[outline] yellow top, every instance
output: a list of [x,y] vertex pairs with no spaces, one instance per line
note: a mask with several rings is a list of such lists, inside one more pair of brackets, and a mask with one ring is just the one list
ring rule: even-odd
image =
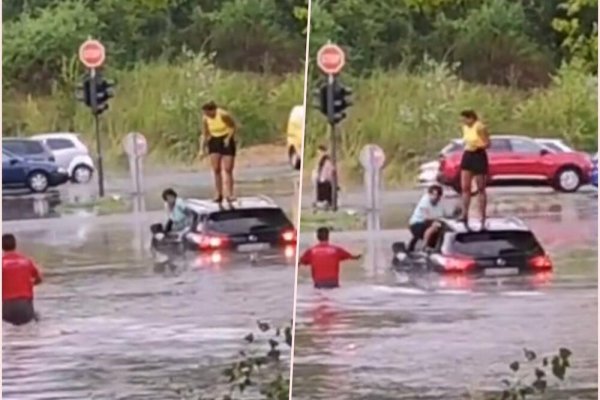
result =
[[223,137],[232,134],[233,130],[230,126],[226,124],[223,118],[224,116],[228,116],[227,112],[219,108],[218,107],[216,114],[214,118],[207,117],[205,114],[202,119],[205,121],[208,127],[209,135],[213,137]]
[[484,148],[486,147],[486,143],[477,130],[483,129],[483,125],[480,121],[476,121],[472,126],[463,125],[462,129],[463,131],[463,140],[465,144],[465,149],[468,151],[473,151]]

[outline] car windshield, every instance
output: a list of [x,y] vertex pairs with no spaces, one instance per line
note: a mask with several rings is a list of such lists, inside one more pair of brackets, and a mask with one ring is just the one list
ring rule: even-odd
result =
[[207,226],[209,230],[227,234],[243,234],[256,233],[262,230],[280,230],[291,226],[291,223],[281,209],[273,208],[251,208],[249,209],[225,210],[210,214],[207,221]]
[[3,142],[3,147],[12,152],[16,154],[25,155],[41,154],[45,153],[45,149],[43,145],[37,141],[29,140],[8,140]]
[[441,155],[446,155],[451,154],[451,153],[460,151],[464,148],[462,142],[458,141],[452,141],[444,147],[440,152]]
[[450,245],[452,253],[476,257],[494,257],[510,255],[511,253],[526,254],[535,254],[543,251],[539,243],[531,232],[517,231],[491,231],[489,232],[476,232],[462,233],[455,235],[454,239]]

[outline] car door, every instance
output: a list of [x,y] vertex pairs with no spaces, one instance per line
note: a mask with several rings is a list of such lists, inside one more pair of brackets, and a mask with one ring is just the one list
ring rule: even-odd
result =
[[489,168],[489,178],[492,180],[496,180],[501,179],[509,173],[512,154],[509,140],[505,138],[494,138],[492,137],[490,141],[490,146],[487,151]]
[[49,138],[44,140],[44,142],[49,148],[52,152],[55,158],[55,162],[61,167],[68,169],[72,160],[79,152],[72,140],[65,138]]
[[543,168],[544,160],[543,147],[531,139],[525,138],[511,138],[510,142],[512,150],[512,160],[510,164],[510,174],[514,176],[517,179],[523,179],[527,180],[531,179],[535,180],[544,178]]
[[10,154],[3,151],[3,177],[2,181],[3,185],[7,185],[24,184],[26,179],[26,169],[24,163],[24,161]]

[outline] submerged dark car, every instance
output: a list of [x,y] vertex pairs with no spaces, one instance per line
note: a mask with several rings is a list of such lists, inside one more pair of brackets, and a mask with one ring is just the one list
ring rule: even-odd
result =
[[188,250],[203,252],[221,250],[233,250],[241,252],[254,252],[272,249],[286,248],[286,246],[295,246],[296,240],[296,232],[293,225],[281,208],[268,197],[241,197],[229,207],[223,207],[211,200],[200,200],[190,199],[185,201],[188,216],[188,228],[183,232],[176,234],[163,234],[162,225],[156,224],[150,227],[153,235],[152,247],[159,251],[184,251]]
[[548,271],[553,268],[551,260],[535,236],[519,218],[489,218],[486,223],[485,230],[480,230],[480,223],[471,220],[469,225],[472,230],[468,230],[461,221],[449,219],[441,219],[442,227],[434,241],[434,246],[430,249],[407,253],[405,244],[401,242],[392,245],[393,255],[392,266],[399,271],[431,271],[441,273],[461,273],[491,276],[515,275],[520,273]]

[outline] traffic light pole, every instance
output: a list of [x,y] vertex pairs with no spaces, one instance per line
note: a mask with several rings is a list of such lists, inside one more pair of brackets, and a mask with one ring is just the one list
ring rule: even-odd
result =
[[97,112],[98,107],[97,100],[97,94],[96,90],[97,86],[97,77],[96,70],[92,68],[90,71],[90,75],[91,79],[90,84],[90,103],[94,119],[95,131],[97,150],[98,183],[99,197],[104,197],[104,177],[103,164],[102,147],[101,138],[99,130],[99,116]]
[[332,200],[331,198],[332,209],[334,212],[338,210],[338,184],[337,161],[337,135],[335,119],[334,102],[334,89],[336,81],[335,75],[329,74],[327,84],[327,106],[331,147],[331,161],[333,166],[332,181]]

